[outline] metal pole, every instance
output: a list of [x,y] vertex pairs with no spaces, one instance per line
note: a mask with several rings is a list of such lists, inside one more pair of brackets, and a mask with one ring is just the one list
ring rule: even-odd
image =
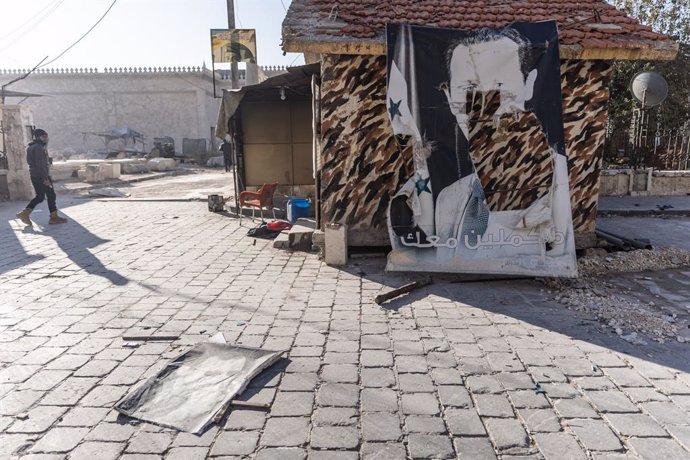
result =
[[[235,29],[235,21],[234,0],[227,0],[228,29]],[[231,62],[231,85],[232,89],[236,89],[239,87],[238,78],[238,66],[236,62]]]
[[213,91],[213,95],[214,99],[218,97],[216,94],[216,84],[215,65],[215,60],[213,54],[212,55],[212,73]]

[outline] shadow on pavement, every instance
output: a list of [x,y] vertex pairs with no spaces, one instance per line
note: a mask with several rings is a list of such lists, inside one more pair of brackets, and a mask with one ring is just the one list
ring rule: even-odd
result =
[[[650,340],[647,345],[637,345],[627,342],[611,332],[606,326],[586,314],[568,310],[551,298],[545,285],[534,279],[514,280],[493,280],[465,282],[454,280],[452,275],[433,275],[434,283],[382,304],[380,309],[397,312],[406,307],[411,307],[414,315],[414,302],[435,296],[464,304],[498,315],[502,315],[580,341],[595,345],[642,360],[677,369],[684,372],[690,372],[690,356],[688,344],[672,342],[658,343]],[[375,258],[342,268],[346,271],[367,280],[387,286],[385,290],[397,288],[420,277],[420,274],[386,273],[382,270],[385,263],[385,258]],[[442,322],[453,321],[443,317]],[[362,299],[366,302],[373,299]],[[458,321],[464,320],[459,316]]]

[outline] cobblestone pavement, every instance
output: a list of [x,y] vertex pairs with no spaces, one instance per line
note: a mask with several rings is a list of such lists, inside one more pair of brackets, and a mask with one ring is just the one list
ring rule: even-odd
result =
[[[69,224],[47,227],[47,211],[35,213],[36,230],[26,230],[11,220],[17,204],[0,203],[0,458],[65,459],[192,459],[215,458],[298,459],[413,458],[690,459],[690,367],[687,344],[634,346],[609,333],[599,333],[591,321],[559,306],[537,281],[462,283],[439,280],[429,287],[380,307],[371,300],[379,291],[405,283],[409,278],[384,274],[381,259],[356,259],[342,271],[325,265],[313,254],[281,252],[266,241],[247,238],[235,219],[207,212],[205,203],[79,201],[62,203]],[[111,407],[135,384],[163,367],[168,359],[220,330],[230,342],[288,351],[284,360],[253,381],[241,398],[271,404],[270,411],[236,410],[200,437],[120,417]],[[153,332],[182,335],[179,341],[125,347],[121,335]]]

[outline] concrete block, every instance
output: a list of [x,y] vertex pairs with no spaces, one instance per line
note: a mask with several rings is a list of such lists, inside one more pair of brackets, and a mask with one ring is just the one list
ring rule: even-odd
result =
[[343,224],[332,224],[334,223],[326,225],[325,231],[325,252],[324,256],[326,264],[331,265],[346,265],[348,260],[347,231],[347,226]]
[[82,168],[77,170],[77,178],[82,181],[85,181],[86,179],[86,169],[84,168]]
[[147,164],[150,170],[160,172],[164,171],[168,171],[176,169],[176,163],[174,159],[170,158],[154,158],[149,160]]
[[274,248],[281,249],[288,249],[289,247],[289,240],[287,232],[282,232],[274,239],[273,246]]
[[122,174],[141,174],[149,172],[149,168],[146,162],[138,162],[134,163],[126,162],[121,163],[121,170]]
[[87,164],[85,170],[85,181],[91,183],[96,183],[103,182],[105,178],[100,164]]
[[100,169],[103,175],[106,180],[118,179],[121,174],[121,167],[119,163],[104,163],[100,165]]
[[311,228],[298,225],[293,225],[293,227],[287,232],[290,249],[300,251],[310,251],[312,246],[312,235],[315,231]]

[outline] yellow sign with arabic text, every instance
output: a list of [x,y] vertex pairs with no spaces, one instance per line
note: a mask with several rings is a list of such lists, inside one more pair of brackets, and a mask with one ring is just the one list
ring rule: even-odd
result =
[[256,33],[255,29],[211,29],[211,38],[212,54],[214,62],[219,63],[237,63],[242,62],[256,64]]

